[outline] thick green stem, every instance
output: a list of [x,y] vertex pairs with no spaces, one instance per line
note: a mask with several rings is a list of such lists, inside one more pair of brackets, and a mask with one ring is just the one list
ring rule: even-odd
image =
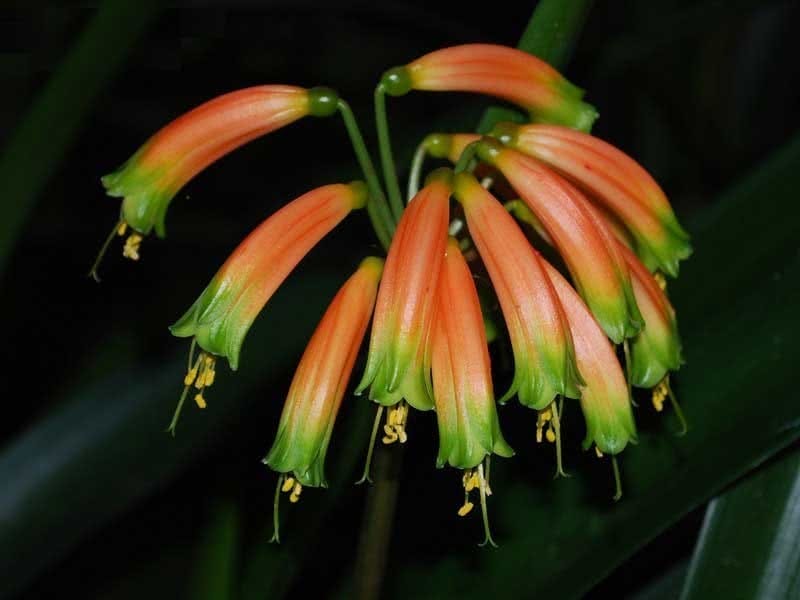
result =
[[404,208],[402,199],[391,146],[389,128],[386,110],[385,93],[383,85],[379,84],[375,89],[374,98],[376,125],[381,161],[390,205],[395,219],[399,221]]
[[395,223],[388,206],[375,168],[354,115],[347,102],[339,98],[337,104],[359,164],[366,180],[370,195],[366,208],[373,227],[384,249],[388,249],[395,227]]

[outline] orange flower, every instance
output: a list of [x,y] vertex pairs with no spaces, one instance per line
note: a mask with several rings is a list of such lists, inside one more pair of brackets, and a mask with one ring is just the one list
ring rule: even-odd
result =
[[542,410],[549,405],[557,394],[578,398],[581,379],[575,360],[573,345],[568,322],[543,266],[543,261],[503,206],[469,174],[462,173],[455,176],[454,193],[463,207],[470,234],[487,269],[498,297],[509,332],[515,358],[515,376],[511,387],[499,402],[504,401],[516,393],[523,405]]
[[[369,387],[369,398],[384,406],[392,406],[404,399],[417,409],[427,410],[433,407],[430,378],[427,366],[429,362],[427,347],[438,279],[447,243],[450,185],[449,178],[433,174],[428,183],[415,197],[404,212],[389,250],[378,294],[367,363],[364,375],[356,391],[357,395]],[[399,423],[389,423],[403,442],[404,407],[400,405]]]
[[308,344],[296,371],[286,400],[273,446],[263,461],[277,472],[291,475],[283,482],[295,502],[303,486],[327,487],[324,471],[324,463],[335,420],[373,309],[383,263],[380,258],[368,257],[342,287],[331,303]]
[[598,114],[592,106],[581,101],[583,91],[569,82],[556,70],[542,60],[517,49],[492,44],[467,44],[442,49],[427,54],[402,67],[391,68],[382,78],[382,86],[390,95],[403,95],[410,90],[474,92],[498,97],[526,109],[536,121],[556,123],[584,130],[590,129]]
[[253,321],[274,292],[304,256],[352,210],[365,206],[367,194],[366,186],[361,181],[348,184],[336,184],[324,186],[311,191],[286,205],[259,225],[234,251],[196,301],[170,329],[176,337],[194,337],[200,348],[210,355],[227,357],[232,370],[237,370],[241,345]]
[[498,168],[534,214],[564,260],[574,280],[576,287],[609,337],[617,344],[639,332],[641,325],[641,317],[633,293],[627,266],[617,249],[617,244],[613,234],[591,208],[583,195],[566,181],[539,163],[515,150],[504,147],[494,140],[486,138],[478,145],[478,153],[482,159]]
[[481,308],[472,276],[455,239],[450,237],[439,285],[438,304],[432,341],[432,371],[434,395],[440,439],[437,467],[447,463],[459,469],[471,469],[479,465],[491,452],[508,458],[513,452],[504,439],[500,430],[492,387],[490,361]]
[[585,190],[596,200],[623,222],[635,239],[637,253],[651,270],[659,269],[673,276],[677,275],[679,262],[691,254],[689,236],[680,225],[663,191],[648,173],[630,157],[611,145],[593,136],[564,127],[549,125],[519,125],[503,122],[492,132],[504,143],[544,162]]
[[176,119],[154,134],[133,156],[114,172],[101,178],[102,184],[110,196],[123,198],[118,233],[124,235],[128,226],[134,230],[128,240],[124,253],[129,258],[138,259],[138,248],[143,236],[149,234],[154,228],[159,237],[165,237],[165,213],[174,195],[198,173],[223,156],[250,141],[308,115],[327,116],[336,110],[336,93],[326,88],[307,89],[282,85],[262,85],[231,92],[210,100]]
[[585,383],[581,387],[580,402],[588,430],[583,443],[585,449],[594,443],[600,453],[617,454],[623,450],[629,441],[636,441],[636,433],[626,381],[613,347],[583,301],[559,272],[549,264],[544,263],[549,278],[567,315],[575,350],[577,364]]

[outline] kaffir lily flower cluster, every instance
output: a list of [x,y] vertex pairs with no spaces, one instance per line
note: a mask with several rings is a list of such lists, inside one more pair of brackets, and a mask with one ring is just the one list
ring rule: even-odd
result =
[[[371,319],[372,324],[365,370],[354,392],[379,404],[372,442],[386,410],[381,439],[386,444],[407,442],[406,420],[410,409],[436,412],[440,441],[437,465],[462,469],[465,500],[458,513],[463,516],[472,510],[471,491],[478,491],[487,542],[491,542],[486,507],[489,456],[511,457],[514,452],[501,434],[485,327],[495,316],[481,307],[473,272],[487,272],[513,349],[514,371],[511,386],[498,400],[501,404],[515,397],[538,414],[532,421],[532,439],[555,442],[558,473],[562,473],[560,417],[566,400],[578,400],[587,425],[584,447],[612,457],[619,495],[619,475],[614,457],[636,438],[630,386],[652,389],[656,411],[668,397],[681,416],[668,379],[682,362],[675,313],[666,294],[665,276],[677,276],[679,262],[691,253],[689,242],[660,187],[632,158],[588,133],[598,113],[582,100],[582,91],[538,58],[507,47],[475,44],[443,49],[386,72],[376,90],[376,115],[386,190],[385,195],[350,109],[331,89],[265,85],[228,93],[196,108],[158,131],[117,171],[101,179],[109,195],[123,198],[120,218],[107,242],[130,231],[122,253],[137,261],[143,237],[153,230],[163,238],[167,206],[182,186],[217,159],[249,141],[303,117],[341,114],[367,182],[335,183],[309,191],[271,215],[238,246],[171,331],[192,340],[189,368],[171,430],[190,391],[199,409],[206,406],[205,390],[214,382],[216,360],[223,356],[236,371],[246,334],[270,297],[306,254],[353,210],[366,207],[387,257],[367,257],[337,293],[313,335],[291,383],[274,444],[263,461],[280,474],[276,494],[275,540],[278,532],[277,499],[282,490],[296,503],[303,488],[326,486],[324,463],[336,418]],[[384,95],[399,96],[414,90],[477,92],[503,99],[527,111],[529,124],[498,123],[488,135],[434,133],[422,141],[412,166],[407,207],[402,203],[388,139]],[[417,189],[426,156],[450,160],[456,167],[433,170],[422,189]],[[560,264],[550,264],[538,250],[550,245]]]

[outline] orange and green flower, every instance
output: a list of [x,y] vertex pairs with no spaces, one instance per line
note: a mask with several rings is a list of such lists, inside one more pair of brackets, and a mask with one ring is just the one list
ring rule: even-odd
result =
[[176,119],[154,134],[117,170],[100,179],[109,196],[122,198],[119,232],[123,236],[128,227],[133,230],[126,253],[131,258],[138,258],[138,246],[143,236],[154,230],[159,237],[165,236],[165,217],[169,204],[178,191],[200,172],[218,159],[246,143],[308,115],[328,116],[336,111],[336,93],[326,88],[307,89],[282,85],[262,85],[234,91],[210,100]]
[[503,402],[516,393],[522,404],[535,409],[545,409],[557,394],[577,399],[582,381],[575,359],[573,344],[566,316],[544,269],[543,260],[530,244],[513,219],[494,196],[483,188],[471,174],[461,173],[455,176],[454,194],[463,207],[469,232],[486,267],[499,300],[509,333],[514,354],[515,372],[512,385],[499,402]]
[[[407,207],[401,219],[389,250],[378,294],[366,368],[356,393],[361,393],[369,387],[369,398],[384,406],[393,406],[404,400],[419,410],[433,409],[429,369],[430,357],[428,347],[432,317],[435,307],[435,293],[446,247],[451,187],[447,177],[433,176]],[[400,405],[400,422],[388,424],[403,438],[404,408]]]
[[500,145],[497,141],[487,138],[479,143],[477,151],[481,158],[499,169],[534,214],[550,238],[569,269],[576,287],[609,337],[617,344],[641,330],[642,320],[633,292],[627,265],[618,250],[616,240],[612,232],[591,208],[583,194],[545,166],[517,151]]
[[490,360],[479,299],[469,268],[454,238],[450,238],[439,283],[437,309],[432,340],[432,372],[434,396],[440,440],[437,467],[447,464],[460,469],[471,469],[477,467],[485,457],[493,453],[508,458],[514,453],[501,435],[492,386]]
[[526,110],[534,121],[560,124],[582,130],[589,130],[598,112],[590,105],[582,101],[583,91],[568,81],[555,69],[542,60],[520,50],[492,44],[466,44],[441,49],[425,55],[404,66],[392,68],[384,74],[381,83],[389,95],[403,95],[411,90],[472,92],[493,96],[510,102]]
[[568,282],[554,267],[545,263],[546,271],[567,316],[574,345],[577,364],[584,381],[581,387],[580,404],[585,418],[587,431],[583,444],[586,449],[593,444],[600,453],[615,455],[621,452],[629,442],[636,442],[636,432],[626,380],[613,347],[583,301]]
[[372,314],[384,260],[374,257],[364,259],[358,269],[341,288],[331,303],[308,344],[295,373],[282,413],[275,441],[263,462],[286,477],[282,486],[291,494],[290,499],[296,501],[303,486],[327,487],[324,471],[324,463],[334,424],[360,347]]
[[315,189],[289,203],[260,224],[234,251],[191,307],[170,329],[176,337],[193,337],[204,352],[215,357],[226,357],[232,369],[237,370],[242,343],[255,318],[279,286],[310,249],[315,245],[353,210],[365,206],[367,193],[365,184],[359,181],[348,184],[332,184]]
[[651,271],[657,269],[676,277],[680,261],[692,254],[688,235],[679,223],[663,191],[648,173],[635,161],[620,150],[596,137],[567,128],[553,125],[500,123],[492,133],[505,144],[545,163],[585,191],[590,197],[622,221],[635,240],[636,252]]

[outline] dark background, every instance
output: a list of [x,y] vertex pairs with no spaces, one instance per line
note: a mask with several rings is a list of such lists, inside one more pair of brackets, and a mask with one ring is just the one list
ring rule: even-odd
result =
[[[175,2],[157,9],[147,2],[131,12],[153,13],[146,26],[127,18],[63,95],[50,98],[52,148],[2,156],[16,183],[0,190],[3,218],[21,226],[7,229],[5,262],[0,273],[3,366],[0,473],[12,478],[0,482],[1,577],[7,594],[42,599],[73,590],[86,598],[197,597],[271,597],[314,591],[345,596],[362,573],[355,561],[367,490],[349,485],[357,476],[373,411],[363,399],[346,398],[327,461],[331,490],[306,490],[299,505],[285,508],[284,545],[268,546],[274,477],[259,461],[272,441],[293,366],[329,298],[364,254],[380,252],[365,214],[355,214],[309,255],[258,319],[243,349],[241,372],[232,375],[222,366],[205,412],[186,409],[175,441],[163,433],[180,391],[187,344],[170,336],[166,327],[184,312],[239,240],[283,203],[318,185],[360,176],[340,119],[307,119],[257,141],[216,163],[179,193],[169,211],[167,240],[145,239],[138,265],[123,260],[115,245],[101,267],[101,286],[85,277],[93,255],[117,217],[118,200],[105,197],[98,178],[118,166],[154,131],[191,107],[226,91],[261,83],[333,86],[350,102],[372,146],[371,92],[382,71],[441,46],[477,41],[515,45],[536,3],[492,2],[475,11],[455,2]],[[688,2],[597,2],[566,72],[601,113],[594,132],[638,158],[662,184],[682,221],[688,222],[796,135],[800,121],[800,42],[794,33],[800,12],[794,2]],[[493,513],[501,550],[478,550],[479,523],[454,516],[461,500],[457,473],[435,470],[436,430],[431,415],[413,415],[402,470],[384,591],[388,596],[443,597],[460,590],[459,577],[483,561],[482,553],[520,550],[502,543],[526,524]],[[23,127],[37,128],[28,118],[94,14],[98,5],[27,1],[0,8],[0,146],[8,148]],[[418,141],[431,130],[471,130],[490,101],[465,95],[413,95],[388,102],[395,150],[402,173]],[[694,510],[595,588],[595,592],[635,596],[672,568],[685,569],[702,520],[702,510]],[[499,467],[494,492],[527,502],[533,488],[552,490],[550,451],[532,444],[535,416],[511,402],[500,414],[518,456]],[[582,425],[567,433],[569,470],[591,487],[584,501],[610,511],[610,475],[578,450]],[[672,436],[664,421],[644,410],[639,426],[662,436]],[[740,242],[743,254],[771,236],[761,228]],[[125,25],[142,29],[124,60],[112,58],[125,50]],[[540,540],[535,564],[547,570],[547,540]],[[96,81],[101,83],[83,113],[79,99]],[[559,503],[558,491],[534,496],[537,502]],[[507,596],[526,595],[519,582],[508,581]],[[49,484],[25,486],[45,473]]]

